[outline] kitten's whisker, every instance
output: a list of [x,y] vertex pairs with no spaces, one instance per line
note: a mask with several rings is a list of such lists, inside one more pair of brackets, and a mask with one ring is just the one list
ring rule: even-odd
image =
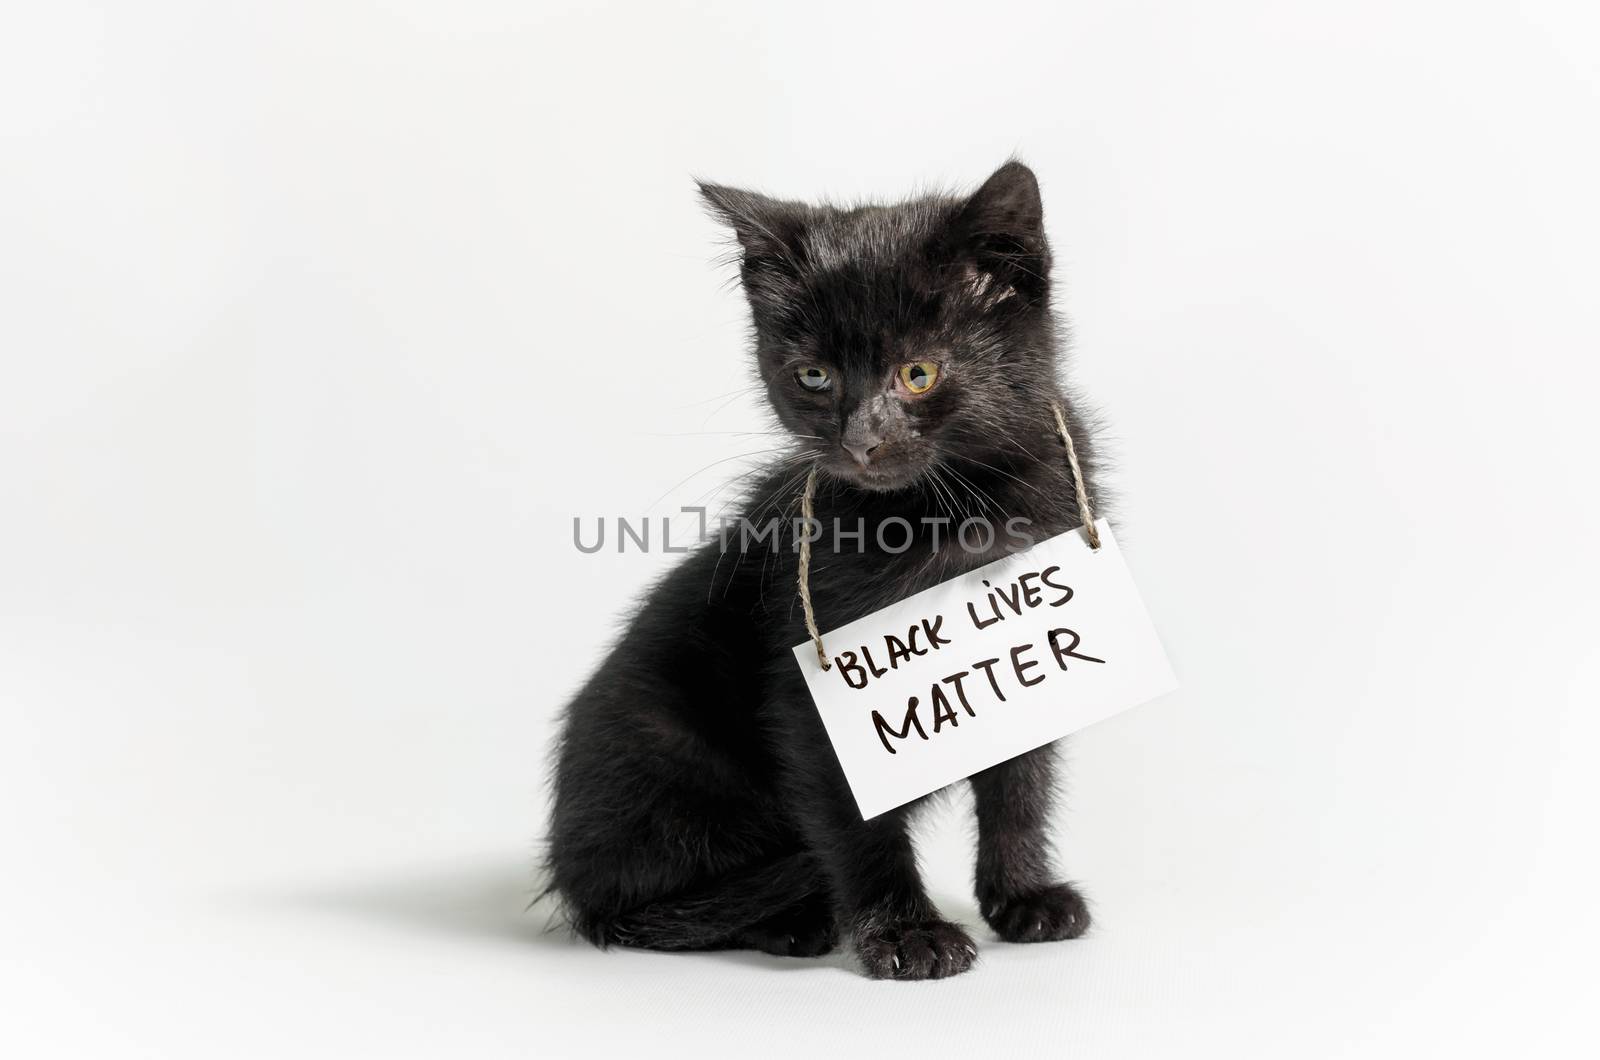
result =
[[930,467],[928,472],[930,480],[943,498],[948,501],[947,513],[953,521],[957,518],[957,500],[948,485],[940,474],[937,465]]
[[[928,481],[936,496],[936,506],[952,519],[955,515],[953,497],[941,482],[937,474],[937,467],[932,467],[927,477]],[[951,501],[950,505],[946,508],[945,501]]]
[[725,392],[695,401],[677,405],[663,406],[670,409],[677,410],[690,409],[720,401],[744,393],[753,393],[757,390],[754,384],[747,384],[732,391]]
[[774,461],[753,467],[703,492],[695,500],[704,500],[719,494],[730,486],[759,475],[771,475],[783,468],[797,464],[808,467],[814,459],[814,455],[810,450],[802,449],[794,453],[783,456]]
[[1005,470],[970,456],[963,456],[962,459],[996,473],[1004,476],[1033,491],[1042,498],[1049,499],[1047,495],[1035,485]]
[[653,509],[684,484],[713,467],[736,460],[749,458],[782,451],[781,446],[767,449],[737,454],[719,459],[707,464],[681,479],[647,507]]
[[1003,515],[1007,514],[1000,504],[990,495],[951,464],[947,462],[941,465],[961,482],[964,483],[983,507],[984,512],[992,510]]
[[635,432],[634,437],[660,437],[679,438],[724,436],[733,437],[770,437],[793,438],[821,441],[821,436],[793,433],[786,430],[776,429],[764,431],[701,431],[679,432]]
[[946,467],[939,467],[938,472],[940,477],[957,501],[960,507],[963,524],[974,517],[969,501],[974,500],[970,491],[961,489],[959,484],[951,479],[946,472],[950,470]]
[[737,399],[753,390],[753,387],[747,387],[736,391],[725,401],[720,404],[705,416],[702,422],[702,427],[706,424],[719,413],[725,409]]
[[987,492],[981,489],[966,476],[952,466],[947,464],[944,468],[956,481],[964,487],[983,512],[999,511],[1000,507]]

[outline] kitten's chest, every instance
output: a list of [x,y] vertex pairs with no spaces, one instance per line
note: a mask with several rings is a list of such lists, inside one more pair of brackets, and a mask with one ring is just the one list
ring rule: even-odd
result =
[[759,571],[753,603],[762,625],[774,635],[774,645],[786,649],[808,638],[802,596],[807,595],[818,628],[825,632],[897,604],[909,597],[1002,558],[1020,553],[1069,527],[1073,513],[1057,501],[1059,493],[1046,475],[1040,481],[1020,483],[1018,496],[1002,496],[1003,506],[986,518],[965,513],[960,518],[942,510],[903,510],[873,503],[818,504],[808,562],[803,562],[798,547],[801,523],[795,522],[792,537],[780,538],[781,553],[745,567]]
[[796,606],[785,609],[799,612],[801,591],[809,592],[818,627],[826,631],[890,607],[912,596],[1003,557],[1024,550],[1032,541],[1024,539],[990,545],[986,548],[964,548],[958,543],[949,543],[939,549],[911,550],[897,555],[873,551],[814,554],[802,590],[798,559],[793,566],[793,576],[787,583],[787,594]]

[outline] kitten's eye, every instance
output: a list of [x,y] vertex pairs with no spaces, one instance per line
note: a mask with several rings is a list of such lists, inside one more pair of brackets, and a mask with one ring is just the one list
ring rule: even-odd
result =
[[919,362],[902,366],[899,373],[900,381],[911,394],[923,394],[930,390],[937,382],[939,370],[938,365],[932,362]]
[[809,366],[799,370],[796,374],[797,381],[805,388],[812,391],[825,391],[831,386],[831,379],[826,369],[819,366]]

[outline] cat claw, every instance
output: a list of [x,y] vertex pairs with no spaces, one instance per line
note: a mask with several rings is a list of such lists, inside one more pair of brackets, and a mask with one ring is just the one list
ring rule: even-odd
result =
[[857,930],[856,947],[867,974],[873,978],[907,980],[937,979],[956,975],[969,970],[977,957],[977,946],[959,925],[939,920],[901,922]]
[[1064,940],[1080,937],[1087,929],[1091,920],[1086,901],[1069,883],[1049,885],[1041,889],[994,902],[986,903],[981,907],[985,920],[1002,940],[1010,942],[1034,942]]

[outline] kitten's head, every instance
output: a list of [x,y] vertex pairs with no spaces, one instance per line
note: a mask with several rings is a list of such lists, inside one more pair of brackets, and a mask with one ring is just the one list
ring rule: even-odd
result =
[[715,214],[733,228],[741,251],[741,278],[752,309],[759,371],[779,420],[814,451],[821,469],[865,488],[883,490],[907,487],[944,462],[1007,463],[1016,456],[1015,432],[1042,421],[1057,390],[1049,302],[1049,255],[1037,182],[1029,168],[1014,160],[1001,167],[970,197],[930,196],[888,206],[840,207],[781,201],[738,189],[702,183],[701,191]]

